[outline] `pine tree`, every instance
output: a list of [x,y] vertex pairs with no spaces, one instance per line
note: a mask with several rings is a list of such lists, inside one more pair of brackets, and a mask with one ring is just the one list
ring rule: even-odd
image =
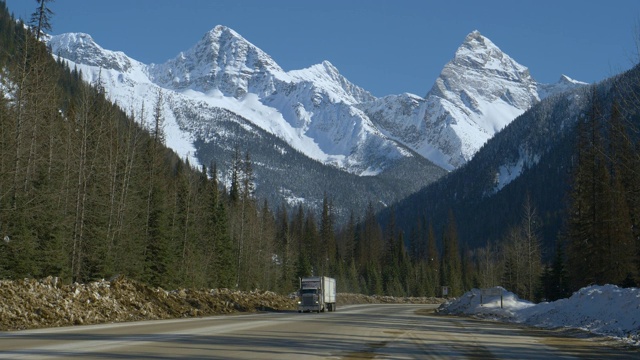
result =
[[278,284],[277,289],[281,292],[287,293],[293,291],[296,287],[295,269],[296,271],[295,260],[297,257],[299,244],[294,237],[290,224],[286,204],[283,203],[279,208],[276,217],[277,221],[276,228],[276,256],[275,260],[277,273],[276,274]]
[[607,146],[607,129],[603,127],[604,118],[594,92],[591,110],[586,121],[578,124],[578,162],[574,172],[574,179],[571,194],[570,215],[567,228],[568,248],[568,264],[573,290],[586,285],[608,283],[621,284],[626,278],[635,278],[637,267],[633,264],[637,260],[633,230],[632,210],[628,207],[627,192],[623,184],[629,181],[622,168],[630,166],[623,164],[628,156],[628,144],[625,146],[624,133],[620,124],[620,115],[615,104],[612,111],[609,132],[609,146]]
[[427,244],[427,264],[429,268],[435,272],[439,271],[440,265],[440,253],[437,247],[435,233],[431,222],[428,227]]
[[253,167],[250,155],[248,151],[245,153],[245,157],[242,163],[242,172],[241,176],[242,180],[242,184],[241,195],[243,200],[251,199],[254,197],[255,189],[255,176],[253,172]]
[[230,199],[232,203],[237,203],[240,199],[240,189],[241,167],[240,149],[237,146],[234,151],[231,167],[231,180],[230,195]]
[[522,209],[522,221],[521,226],[524,243],[525,257],[525,286],[526,288],[525,299],[534,301],[539,285],[542,268],[542,254],[538,230],[541,226],[541,222],[537,214],[537,211],[531,202],[529,194],[527,193]]
[[224,201],[218,201],[214,217],[213,231],[215,234],[215,245],[216,253],[214,269],[215,269],[217,281],[217,287],[226,288],[233,288],[235,284],[236,275],[233,264],[233,243],[229,233],[227,212]]
[[359,237],[362,241],[358,241],[358,253],[360,257],[360,264],[364,266],[369,263],[379,264],[384,253],[384,241],[381,228],[376,218],[372,203],[369,203],[367,207],[362,228],[361,229]]
[[372,262],[370,262],[365,265],[365,269],[364,276],[366,280],[367,293],[370,295],[382,295],[384,292],[384,286],[381,275],[380,269],[377,265]]
[[165,192],[163,188],[157,184],[154,184],[150,192],[148,202],[147,234],[144,252],[144,267],[143,280],[152,286],[162,286],[166,287],[169,283],[171,278],[171,255],[168,234],[169,231],[167,226],[168,222],[165,200]]
[[349,264],[355,259],[356,233],[356,220],[353,211],[351,211],[347,223],[343,226],[343,230],[340,232],[339,237],[337,243],[337,256],[338,260],[343,262]]
[[550,266],[546,266],[541,277],[541,283],[540,296],[541,300],[552,301],[568,297],[570,294],[569,286],[570,286],[565,264],[566,263],[563,242],[559,239],[556,244],[555,251],[552,262]]
[[46,4],[55,0],[36,0],[38,6],[35,12],[31,16],[31,25],[36,28],[36,39],[39,40],[43,31],[46,30],[51,31],[52,28],[51,23],[51,18],[54,14]]
[[443,253],[441,263],[441,285],[449,287],[450,291],[449,296],[458,296],[463,293],[461,257],[459,247],[457,230],[454,216],[452,210],[449,213],[449,218],[443,237]]
[[586,120],[581,121],[577,124],[578,134],[576,164],[574,170],[572,188],[570,194],[570,200],[569,217],[567,226],[568,250],[568,265],[573,288],[577,289],[583,286],[598,283],[598,273],[604,267],[600,255],[601,249],[597,237],[598,225],[600,214],[597,205],[598,196],[603,195],[600,191],[602,171],[604,165],[601,160],[602,146],[599,123],[600,111],[594,94],[592,98],[591,110]]
[[432,224],[429,222],[427,237],[426,267],[427,273],[426,284],[426,291],[428,296],[435,296],[439,294],[441,274],[440,271],[440,253],[437,247],[435,233]]
[[410,233],[409,242],[409,252],[412,260],[417,261],[420,259],[425,260],[427,255],[426,254],[427,250],[426,229],[426,225],[424,221],[423,222],[423,217],[419,216],[416,220],[416,224],[412,228]]
[[609,137],[610,150],[609,159],[611,163],[612,181],[612,192],[611,199],[612,219],[611,224],[614,249],[611,254],[612,276],[619,281],[621,277],[629,284],[640,283],[640,152],[635,151],[629,132],[630,125],[625,123],[618,102],[614,100],[611,111]]
[[162,130],[162,111],[158,110],[162,107],[162,97],[158,95],[153,116],[154,129],[150,140],[146,143],[147,177],[147,189],[146,228],[144,252],[144,266],[143,275],[147,283],[156,286],[167,286],[171,278],[171,260],[170,237],[168,225],[169,221],[168,210],[166,201],[167,197],[166,184],[162,178],[163,155],[164,151]]
[[396,294],[406,296],[411,295],[411,289],[415,288],[415,280],[413,276],[414,269],[412,264],[411,259],[405,246],[404,236],[402,232],[398,236],[397,255],[399,266],[399,281],[401,285],[400,293]]
[[164,145],[166,137],[164,130],[164,109],[163,111],[164,103],[164,96],[162,90],[158,89],[157,91],[155,104],[154,107],[153,119],[152,132],[152,136],[156,144],[160,144]]
[[329,264],[334,264],[336,261],[336,242],[334,230],[334,223],[332,211],[332,206],[325,192],[323,203],[323,208],[321,218],[320,230],[321,254],[323,261],[321,266],[320,273],[326,275],[330,274]]

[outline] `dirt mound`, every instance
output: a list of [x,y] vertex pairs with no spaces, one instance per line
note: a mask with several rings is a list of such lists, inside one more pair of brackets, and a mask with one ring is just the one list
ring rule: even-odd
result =
[[267,291],[242,292],[224,289],[204,290],[181,289],[169,291],[159,288],[151,288],[138,282],[121,277],[110,281],[101,281],[84,284],[63,285],[57,278],[50,277],[42,280],[26,279],[18,281],[0,281],[0,331],[35,328],[143,320],[201,316],[265,310],[292,310],[296,308],[296,302],[290,298]]
[[[0,331],[19,330],[32,328],[53,327],[118,322],[203,316],[241,312],[288,310],[297,310],[297,299],[293,298],[267,291],[244,292],[225,289],[202,290],[182,289],[168,291],[161,288],[152,288],[133,280],[122,277],[109,281],[104,280],[85,284],[63,285],[58,278],[49,277],[41,280],[27,279],[16,281],[0,280]],[[400,298],[385,296],[368,296],[359,294],[339,293],[337,297],[338,305],[377,303],[402,303],[435,304],[442,303],[443,299],[406,297]]]
[[400,304],[398,303],[411,304],[440,304],[445,302],[445,299],[432,297],[403,297],[381,296],[375,295],[371,296],[359,294],[347,293],[337,293],[337,301],[338,305],[357,304],[370,304],[391,303]]

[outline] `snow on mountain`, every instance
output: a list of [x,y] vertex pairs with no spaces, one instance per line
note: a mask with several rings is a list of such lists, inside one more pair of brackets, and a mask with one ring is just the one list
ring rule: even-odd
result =
[[531,77],[527,68],[517,63],[486,38],[475,31],[466,37],[465,41],[457,51],[453,60],[446,65],[426,98],[427,111],[424,118],[429,134],[439,134],[427,136],[428,141],[443,151],[450,167],[457,167],[468,161],[485,142],[538,100],[535,80]]
[[453,170],[454,167],[449,165],[448,158],[443,150],[430,140],[430,137],[439,138],[443,134],[431,134],[424,119],[427,110],[425,99],[411,93],[406,93],[398,95],[391,95],[358,105],[367,115],[379,130],[387,137],[401,143],[446,170]]
[[381,172],[397,159],[414,156],[405,150],[403,145],[387,138],[356,105],[360,102],[375,99],[371,94],[351,83],[341,75],[333,65],[326,61],[321,64],[302,70],[295,70],[288,73],[292,78],[293,82],[277,84],[276,91],[264,99],[263,103],[279,110],[287,121],[300,132],[313,139],[325,153],[334,155],[331,164],[360,175],[375,175]]
[[[161,88],[150,81],[146,65],[128,57],[122,52],[107,50],[98,45],[90,35],[82,33],[68,33],[48,38],[48,43],[51,47],[52,53],[67,60],[71,68],[77,68],[82,74],[85,81],[94,84],[100,84],[106,91],[111,100],[119,104],[122,109],[131,113],[136,120],[144,126],[151,126],[152,120],[151,109]],[[165,98],[164,107],[165,131],[167,135],[166,144],[182,157],[190,160],[194,165],[198,163],[192,136],[182,130],[183,126],[178,123],[175,115],[170,108],[171,102],[176,100],[177,94],[168,94]],[[147,110],[142,113],[144,105]]]
[[327,95],[332,96],[329,100],[333,102],[338,102],[342,101],[352,105],[375,99],[369,92],[353,84],[340,74],[337,68],[327,61],[324,61],[323,63],[315,65],[303,70],[293,70],[288,73],[300,82],[307,84],[312,84],[319,88],[324,90]]
[[575,80],[565,75],[561,75],[560,79],[556,83],[552,84],[538,84],[538,92],[541,99],[572,90],[576,88],[588,85],[587,83]]
[[215,120],[223,108],[285,141],[298,151],[315,160],[361,176],[379,175],[399,160],[419,155],[447,170],[452,170],[467,162],[485,142],[541,98],[583,84],[564,77],[556,85],[540,85],[531,77],[527,68],[517,63],[476,30],[468,35],[425,98],[410,94],[393,95],[377,98],[349,81],[328,61],[300,70],[285,71],[266,53],[226,26],[216,26],[191,48],[162,64],[142,64],[120,52],[103,49],[87,34],[64,34],[52,37],[48,40],[54,54],[66,59],[82,70],[85,81],[101,83],[109,97],[125,109],[135,113],[146,103],[148,110],[153,104],[159,91],[163,92],[167,141],[167,145],[196,164],[194,141],[201,138],[208,128],[215,128]]
[[[122,53],[103,49],[86,34],[65,34],[53,37],[49,40],[53,53],[65,58],[81,69],[87,81],[96,82],[98,78],[111,98],[126,109],[140,109],[143,102],[152,102],[160,88],[168,100],[165,111],[168,145],[172,147],[179,143],[178,153],[182,156],[195,153],[196,148],[185,146],[184,141],[193,142],[195,135],[191,129],[200,127],[197,123],[210,118],[206,113],[217,113],[216,109],[226,109],[247,119],[257,126],[277,136],[311,158],[358,175],[376,175],[400,158],[414,156],[404,146],[386,138],[354,104],[374,98],[371,94],[349,82],[327,61],[307,69],[285,72],[264,52],[227,27],[217,26],[203,37],[195,46],[163,64],[146,65],[129,58]],[[202,109],[194,119],[180,115],[195,107]]]
[[125,73],[130,71],[134,66],[142,67],[142,64],[126,56],[123,52],[106,50],[97,44],[89,34],[81,33],[67,33],[56,36],[47,38],[54,54],[63,58],[71,60],[76,63],[106,69],[110,69]]
[[564,76],[559,83],[550,85],[540,84],[533,79],[528,70],[499,49],[495,44],[475,30],[467,36],[453,58],[444,68],[425,99],[409,94],[389,96],[362,105],[363,109],[386,135],[404,144],[445,169],[452,170],[470,160],[485,142],[538,101],[551,95],[585,85]]
[[153,64],[148,67],[153,82],[165,88],[179,91],[188,89],[206,93],[213,90],[218,90],[225,96],[239,98],[248,93],[252,93],[262,97],[266,96],[276,90],[273,84],[274,80],[291,81],[285,73],[270,56],[243,38],[233,30],[223,26],[217,26],[204,35],[200,41],[190,49],[181,53],[175,58],[160,65]]

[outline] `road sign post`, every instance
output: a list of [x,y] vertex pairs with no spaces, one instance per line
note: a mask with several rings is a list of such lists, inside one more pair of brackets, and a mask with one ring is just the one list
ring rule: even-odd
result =
[[500,296],[500,307],[503,308],[503,290],[500,288],[491,288],[487,289],[481,289],[481,296],[480,301],[482,307],[483,305],[484,297]]

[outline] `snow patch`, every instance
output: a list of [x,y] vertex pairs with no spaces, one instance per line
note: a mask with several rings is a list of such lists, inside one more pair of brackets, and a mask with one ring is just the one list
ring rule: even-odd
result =
[[473,289],[460,297],[447,302],[439,307],[438,312],[446,314],[460,314],[544,328],[575,328],[599,335],[607,336],[618,339],[634,346],[640,346],[640,288],[620,288],[614,285],[585,287],[574,293],[570,298],[536,304],[520,299],[514,294],[501,287],[492,288],[502,292],[502,308],[500,296],[482,296],[482,289]]

